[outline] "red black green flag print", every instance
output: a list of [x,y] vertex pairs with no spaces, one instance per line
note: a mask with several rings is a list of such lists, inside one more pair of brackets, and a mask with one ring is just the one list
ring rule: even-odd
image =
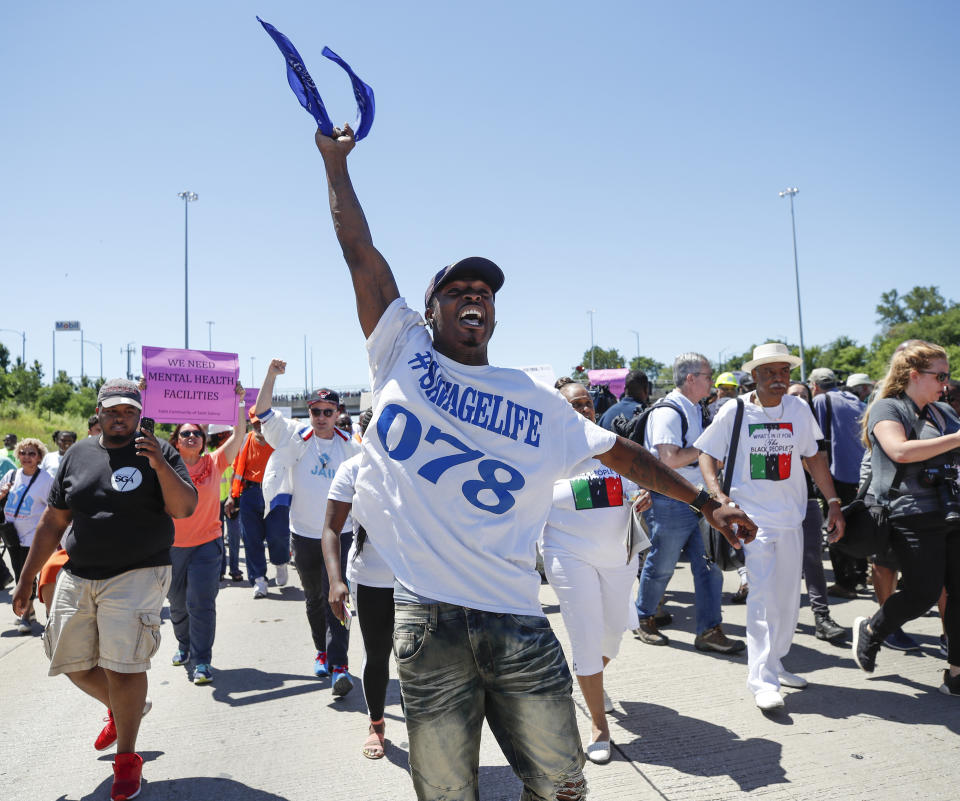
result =
[[623,493],[621,477],[599,477],[592,474],[571,479],[570,483],[574,498],[576,510],[580,510],[623,506]]
[[749,425],[750,449],[750,478],[780,481],[788,479],[791,474],[793,427],[789,422],[754,423]]

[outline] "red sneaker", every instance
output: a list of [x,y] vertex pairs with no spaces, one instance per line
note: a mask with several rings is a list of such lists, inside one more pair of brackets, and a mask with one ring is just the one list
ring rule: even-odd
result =
[[[94,748],[99,751],[105,750],[113,745],[117,739],[117,732],[111,709],[107,709],[108,715],[104,720],[106,724],[101,731],[95,741]],[[152,709],[152,702],[148,697],[144,705],[142,715],[145,716]]]
[[128,801],[139,795],[141,788],[141,779],[143,759],[138,753],[117,753],[113,767],[115,778],[112,786],[111,795],[112,801]]
[[108,709],[108,715],[104,720],[106,724],[101,731],[95,741],[94,748],[99,751],[105,750],[110,747],[116,742],[117,736],[117,731],[112,715],[112,711]]

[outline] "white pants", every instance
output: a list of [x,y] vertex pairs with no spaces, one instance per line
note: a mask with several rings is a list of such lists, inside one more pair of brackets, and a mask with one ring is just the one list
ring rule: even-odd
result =
[[803,542],[802,527],[792,528],[759,528],[755,541],[745,545],[746,563],[749,587],[747,599],[747,646],[748,668],[747,686],[753,694],[763,691],[780,691],[778,673],[783,669],[781,660],[789,651],[799,615]]
[[571,642],[573,671],[578,676],[589,676],[603,671],[603,658],[612,659],[618,654],[623,632],[638,627],[637,613],[631,597],[633,585],[637,575],[638,561],[635,557],[630,564],[609,568],[599,568],[565,551],[546,548],[543,553],[545,573],[558,598],[561,614]]

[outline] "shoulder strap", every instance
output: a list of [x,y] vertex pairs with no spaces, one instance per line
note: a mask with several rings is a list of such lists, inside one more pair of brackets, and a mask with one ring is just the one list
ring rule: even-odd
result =
[[664,397],[656,406],[660,406],[672,409],[677,412],[680,417],[681,425],[681,439],[683,448],[687,448],[687,440],[688,422],[683,409],[676,403]]
[[33,484],[39,476],[41,470],[38,466],[30,480],[16,507],[13,517],[16,518],[19,514],[19,512]]
[[728,495],[731,486],[740,434],[744,412],[744,402],[741,396],[736,399],[737,406],[731,438],[731,442],[726,462],[724,466],[724,476],[722,490],[724,495]]
[[828,468],[832,462],[832,404],[829,391],[824,396],[825,406],[824,429],[823,433],[827,446],[827,456]]

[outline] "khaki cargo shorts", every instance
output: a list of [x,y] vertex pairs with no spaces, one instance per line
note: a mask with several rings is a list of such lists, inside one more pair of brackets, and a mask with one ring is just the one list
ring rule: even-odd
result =
[[117,576],[100,580],[78,578],[65,570],[60,570],[52,599],[51,614],[43,635],[43,647],[51,663],[48,676],[83,671],[97,666],[120,673],[138,673],[150,669],[150,660],[160,646],[161,611],[171,579],[171,566],[158,566],[127,571]]

